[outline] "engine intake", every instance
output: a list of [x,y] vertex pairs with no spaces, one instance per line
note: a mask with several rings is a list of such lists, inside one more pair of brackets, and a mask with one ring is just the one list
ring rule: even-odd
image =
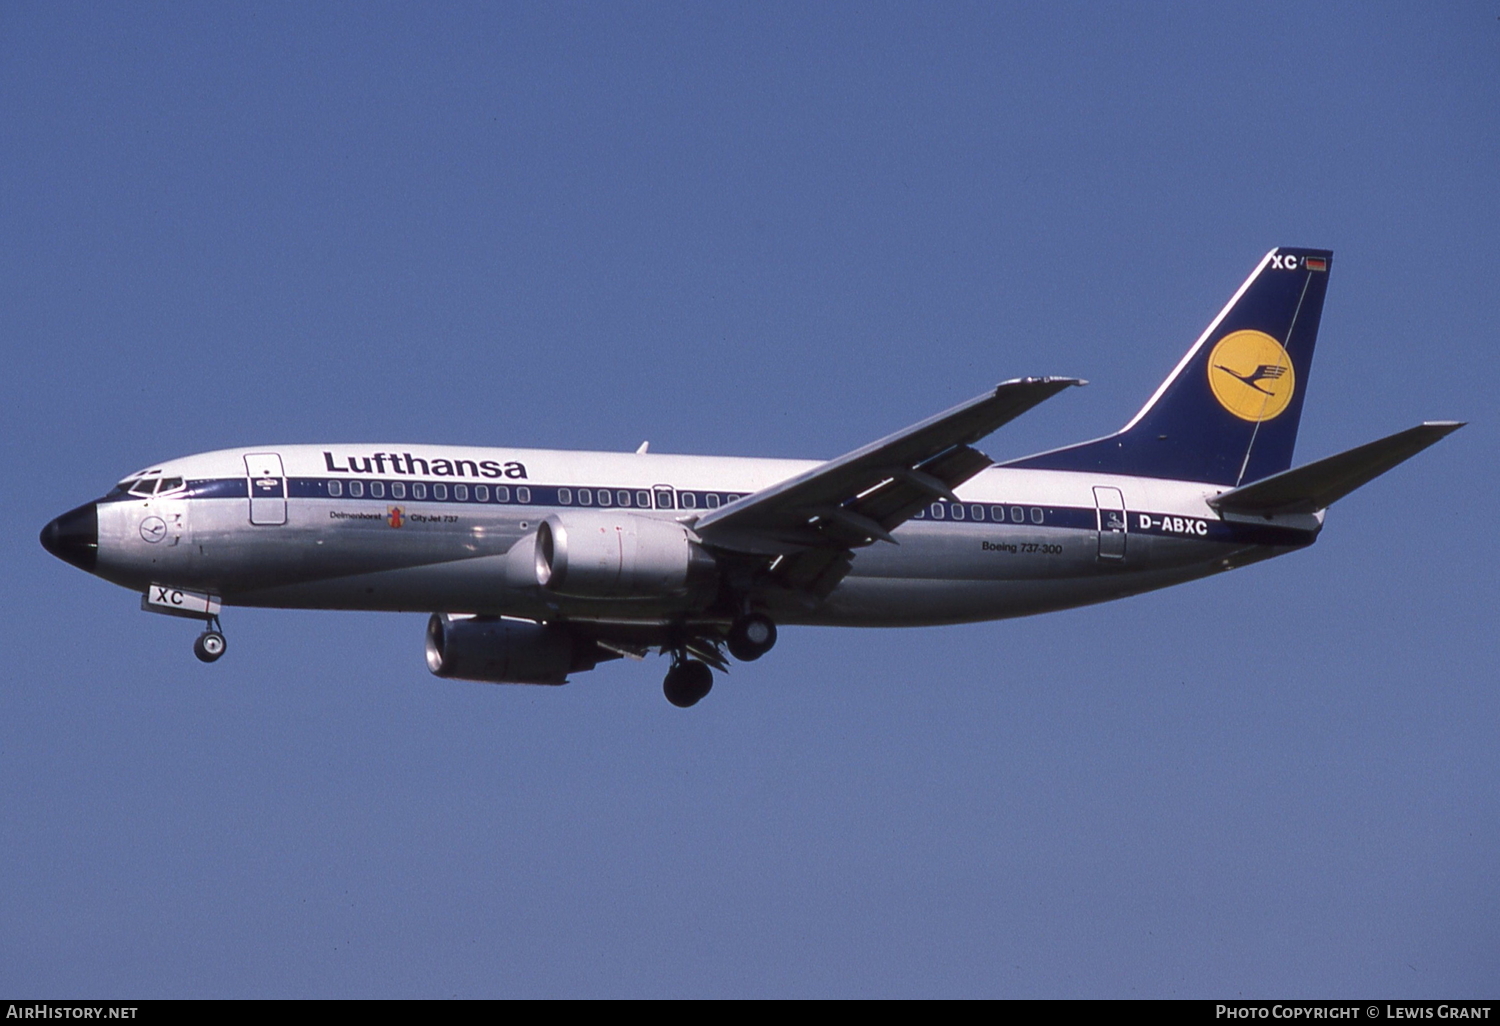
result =
[[618,512],[578,512],[547,517],[538,527],[535,554],[536,582],[544,589],[559,595],[587,598],[655,598],[679,594],[713,577],[714,559],[697,544],[681,524]]
[[431,672],[440,677],[495,683],[560,685],[566,683],[568,673],[591,670],[603,655],[593,642],[577,639],[561,625],[487,617],[455,617],[449,614],[432,614],[426,630],[426,660]]

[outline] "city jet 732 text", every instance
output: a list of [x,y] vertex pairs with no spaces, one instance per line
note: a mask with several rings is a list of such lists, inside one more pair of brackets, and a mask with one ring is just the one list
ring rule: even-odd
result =
[[828,462],[623,453],[391,444],[261,446],[183,457],[129,475],[104,497],[57,517],[42,530],[42,545],[64,561],[141,594],[142,609],[204,620],[194,651],[207,663],[224,654],[221,606],[427,611],[426,658],[438,676],[499,683],[558,684],[607,660],[661,653],[671,659],[663,691],[679,707],[702,700],[729,659],[755,660],[773,648],[779,625],[890,627],[961,623],[1034,614],[1109,600],[1204,577],[1312,545],[1332,503],[1457,429],[1456,422],[1429,422],[1293,470],[1293,451],[1332,263],[1328,250],[1279,248],[1267,254],[1134,418],[1113,435],[998,464],[975,447],[986,435],[1080,380],[1052,376],[1009,380],[967,402]]

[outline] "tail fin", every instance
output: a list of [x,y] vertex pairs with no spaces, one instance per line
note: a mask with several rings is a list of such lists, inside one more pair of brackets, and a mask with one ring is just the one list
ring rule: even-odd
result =
[[1117,434],[1004,464],[1012,467],[1084,471],[1197,481],[1235,486],[1290,469],[1332,260],[1331,251],[1281,247],[1269,252],[1138,414]]

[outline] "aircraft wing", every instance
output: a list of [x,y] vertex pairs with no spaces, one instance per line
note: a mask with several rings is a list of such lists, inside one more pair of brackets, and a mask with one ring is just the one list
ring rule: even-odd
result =
[[847,569],[850,549],[880,541],[896,542],[890,532],[936,497],[955,498],[953,490],[993,463],[971,444],[1069,386],[1086,384],[1080,379],[1049,377],[1018,379],[1001,383],[993,390],[921,422],[703,516],[693,527],[705,544],[752,555],[793,557],[790,566],[778,560],[777,569],[787,584],[806,588],[818,581],[829,589],[828,571],[841,563]]

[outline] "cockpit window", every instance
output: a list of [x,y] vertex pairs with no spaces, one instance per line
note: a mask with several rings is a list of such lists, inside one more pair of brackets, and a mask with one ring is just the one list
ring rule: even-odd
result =
[[160,493],[181,489],[185,483],[182,477],[160,478],[160,470],[153,470],[119,481],[106,497],[120,496],[128,494],[139,497],[147,497]]

